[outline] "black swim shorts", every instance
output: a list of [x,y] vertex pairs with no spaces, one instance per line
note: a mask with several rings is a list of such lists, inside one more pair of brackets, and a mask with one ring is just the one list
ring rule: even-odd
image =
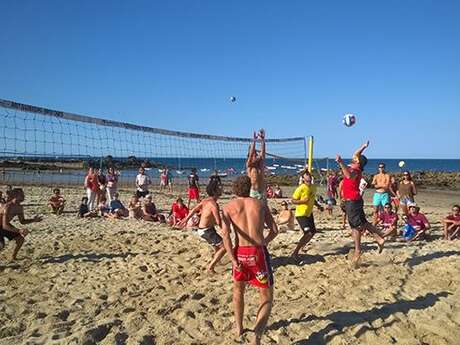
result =
[[222,238],[217,232],[213,226],[211,227],[202,229],[198,229],[198,234],[211,245],[215,247],[221,246],[223,244],[223,240]]
[[0,241],[4,242],[3,241],[4,236],[5,237],[10,241],[14,240],[22,235],[18,233],[4,230],[5,229],[0,228]]
[[356,229],[360,230],[364,225],[368,223],[364,211],[364,204],[362,199],[358,200],[345,200],[345,210],[348,220],[349,224],[352,229]]
[[311,215],[307,217],[307,216],[296,217],[296,219],[301,229],[304,233],[310,232],[313,234],[315,234],[317,232],[313,216],[313,212]]

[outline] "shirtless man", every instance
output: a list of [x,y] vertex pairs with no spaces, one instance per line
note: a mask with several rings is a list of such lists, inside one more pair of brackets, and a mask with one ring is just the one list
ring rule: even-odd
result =
[[391,175],[385,172],[385,163],[379,163],[378,167],[379,173],[373,176],[372,184],[375,188],[375,192],[373,197],[374,215],[374,226],[378,223],[379,219],[379,215],[383,210],[385,205],[391,203],[390,193],[391,181]]
[[215,252],[212,260],[207,269],[209,273],[216,273],[214,268],[221,259],[225,253],[222,237],[218,234],[215,228],[216,225],[222,228],[219,206],[216,202],[222,193],[221,185],[216,181],[211,181],[207,186],[206,191],[209,197],[204,199],[196,205],[184,219],[179,222],[179,227],[185,228],[189,220],[198,212],[201,214],[198,229],[198,233],[202,239],[203,239],[212,246]]
[[[247,175],[250,177],[251,183],[250,197],[263,201],[266,200],[265,193],[266,190],[264,178],[264,163],[266,151],[265,138],[265,131],[261,128],[258,134],[254,133],[253,141],[250,146],[247,160],[246,165]],[[261,148],[259,156],[256,150],[256,142],[259,138],[261,142]]]
[[336,160],[340,167],[343,173],[342,192],[343,199],[345,203],[345,209],[349,224],[352,230],[352,236],[354,240],[355,250],[353,258],[353,262],[355,267],[359,266],[359,261],[361,254],[361,240],[362,232],[365,230],[369,231],[374,237],[379,247],[379,253],[383,250],[384,243],[385,241],[378,229],[367,221],[364,211],[364,205],[362,197],[359,190],[359,184],[362,177],[362,172],[367,162],[367,158],[362,154],[369,144],[369,142],[367,142],[354,153],[351,163],[349,167],[345,165],[340,155],[337,155]]
[[25,219],[23,207],[21,204],[24,201],[25,197],[23,190],[19,188],[15,188],[10,192],[11,200],[2,207],[0,209],[0,251],[5,246],[4,237],[5,237],[10,241],[15,240],[16,245],[12,255],[12,261],[16,260],[18,253],[24,242],[25,238],[29,231],[25,228],[19,229],[12,225],[11,222],[17,215],[20,224],[28,224],[41,221],[42,219],[39,215],[31,219]]
[[[233,184],[233,192],[238,196],[227,203],[223,210],[223,223],[222,232],[225,249],[231,260],[233,268],[233,301],[236,326],[236,334],[239,338],[243,333],[244,292],[247,283],[259,288],[260,299],[254,332],[253,344],[260,344],[261,338],[270,315],[273,302],[273,275],[268,251],[266,245],[276,237],[277,229],[267,208],[261,201],[249,197],[252,185],[251,179],[247,176],[239,176]],[[233,250],[230,236],[231,225],[235,232],[235,246]],[[264,239],[264,222],[268,227],[270,231]]]

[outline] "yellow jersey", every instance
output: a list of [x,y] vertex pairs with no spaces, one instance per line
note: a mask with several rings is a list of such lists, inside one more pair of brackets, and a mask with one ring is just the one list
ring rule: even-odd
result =
[[312,213],[315,201],[316,195],[316,186],[312,185],[308,185],[303,183],[298,187],[297,187],[293,194],[292,198],[296,200],[308,200],[307,204],[296,205],[295,216],[298,217],[309,217]]

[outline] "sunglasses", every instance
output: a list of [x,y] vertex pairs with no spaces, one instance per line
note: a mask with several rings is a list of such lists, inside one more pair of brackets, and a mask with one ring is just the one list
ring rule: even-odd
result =
[[386,167],[382,166],[377,167],[380,169],[384,169]]

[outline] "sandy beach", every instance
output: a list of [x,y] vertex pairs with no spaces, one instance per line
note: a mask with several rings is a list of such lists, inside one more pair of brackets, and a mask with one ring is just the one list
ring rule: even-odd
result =
[[[50,215],[45,206],[52,188],[26,187],[26,216],[45,214],[43,222],[27,226],[31,231],[16,263],[9,263],[13,245],[8,245],[0,254],[0,345],[33,344],[144,344],[233,344],[233,319],[231,305],[231,266],[226,256],[217,268],[217,275],[209,276],[204,269],[211,256],[211,248],[193,232],[172,230],[166,225],[130,220],[77,219],[74,212],[82,195],[82,189],[62,188],[69,212],[61,216]],[[300,236],[298,232],[281,233],[270,246],[275,274],[275,302],[263,343],[270,344],[458,344],[460,337],[460,240],[449,242],[442,239],[441,219],[448,213],[452,204],[460,202],[459,192],[439,191],[421,191],[416,200],[432,224],[433,241],[412,243],[388,242],[383,253],[379,255],[371,238],[365,238],[362,267],[352,269],[348,258],[352,253],[352,240],[340,227],[339,209],[335,207],[333,219],[315,210],[317,226],[320,231],[306,248],[301,265],[288,257]],[[245,327],[252,330],[257,306],[257,291],[250,287],[246,297]],[[173,195],[154,193],[154,202],[165,211],[172,202]],[[248,343],[252,334],[248,331],[240,343]],[[122,191],[122,200],[127,203],[129,191]],[[372,191],[367,191],[367,205]],[[227,194],[221,204],[231,197]]]

